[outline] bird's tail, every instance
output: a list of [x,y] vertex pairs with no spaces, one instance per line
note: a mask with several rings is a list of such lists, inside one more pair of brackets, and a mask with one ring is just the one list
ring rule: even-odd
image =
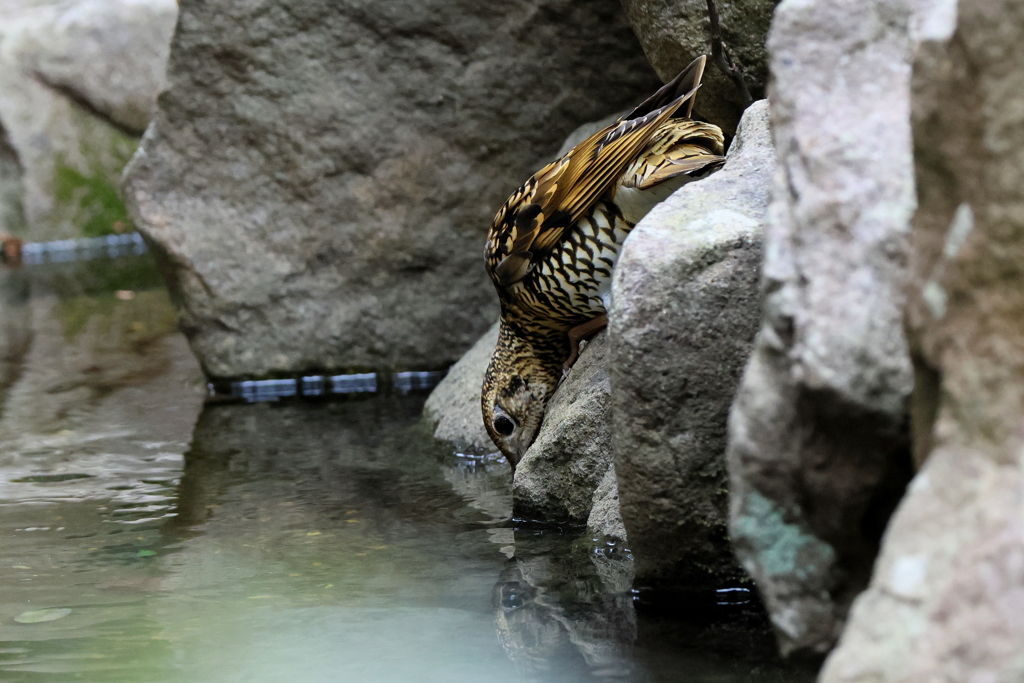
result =
[[[675,77],[625,116],[619,121],[626,121],[642,117],[669,104],[693,91],[700,86],[707,58],[703,54],[692,62]],[[674,115],[688,118],[691,116],[695,97],[690,97],[677,111]]]

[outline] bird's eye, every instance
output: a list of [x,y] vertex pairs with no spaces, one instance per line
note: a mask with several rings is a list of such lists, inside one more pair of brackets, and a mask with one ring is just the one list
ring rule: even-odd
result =
[[512,434],[515,429],[515,424],[511,419],[503,415],[499,415],[493,419],[493,426],[497,433],[503,436],[508,436]]

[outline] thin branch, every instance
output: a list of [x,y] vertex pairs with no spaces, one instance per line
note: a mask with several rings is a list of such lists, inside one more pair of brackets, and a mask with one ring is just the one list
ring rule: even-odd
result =
[[740,92],[742,103],[742,108],[745,109],[753,102],[741,68],[736,64],[722,38],[721,33],[720,17],[714,0],[707,0],[712,56],[712,60],[720,71],[734,82]]

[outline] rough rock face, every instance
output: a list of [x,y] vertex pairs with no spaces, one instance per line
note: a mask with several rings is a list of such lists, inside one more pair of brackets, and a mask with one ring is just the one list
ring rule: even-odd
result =
[[740,574],[727,539],[728,502],[725,454],[727,414],[761,317],[758,290],[762,226],[769,198],[774,159],[766,102],[760,101],[747,110],[724,168],[705,180],[684,186],[641,221],[627,239],[615,274],[610,324],[612,387],[613,444],[622,516],[636,563],[637,581],[645,584],[701,589]]
[[[650,61],[663,81],[668,81],[700,54],[711,54],[707,0],[621,0],[630,22]],[[768,74],[765,40],[777,0],[719,0],[718,5],[723,39],[737,61],[744,69],[748,88],[754,100],[764,97]],[[730,133],[734,132],[742,114],[745,103],[737,86],[709,61],[696,107],[698,112]]]
[[623,542],[627,540],[626,530],[621,513],[616,472],[614,467],[609,467],[595,489],[587,522],[587,532],[589,537],[614,542]]
[[919,380],[914,392],[915,450],[927,458],[891,523],[869,589],[855,602],[848,625],[820,680],[827,683],[937,681],[985,681],[1007,683],[1024,680],[1022,601],[1024,597],[1024,448],[1021,421],[1024,405],[1024,217],[1024,131],[1024,8],[1012,0],[968,2],[949,12],[944,36],[937,21],[914,66],[913,120],[919,208],[914,220],[911,286],[907,322]]
[[769,609],[784,652],[821,656],[833,645],[852,599],[866,586],[880,536],[911,472],[906,407],[914,380],[902,326],[908,253],[907,236],[914,206],[909,107],[909,61],[914,48],[915,4],[912,0],[879,0],[855,3],[825,0],[816,3],[785,1],[777,8],[769,42],[773,80],[770,96],[773,130],[779,165],[765,234],[764,319],[730,417],[731,532],[739,557],[757,583]]
[[[177,13],[176,0],[81,0],[68,2],[0,3],[0,123],[22,176],[23,196],[0,187],[0,215],[8,230],[36,240],[109,233],[118,221],[126,228],[127,216],[117,190],[121,172],[155,109],[156,97],[164,85],[164,71]],[[11,175],[0,168],[0,178]]]
[[549,402],[540,431],[516,469],[513,487],[513,516],[522,519],[583,526],[588,521],[599,484],[612,466],[610,397],[607,336],[603,331],[586,345],[579,359]]
[[183,0],[169,68],[171,87],[126,176],[125,193],[137,225],[161,248],[174,292],[181,303],[184,328],[207,373],[217,378],[314,369],[433,368],[453,363],[496,318],[496,300],[482,265],[482,243],[497,206],[551,153],[574,126],[631,105],[658,85],[615,0],[537,0],[495,7],[465,0],[374,3],[318,0],[242,3]]

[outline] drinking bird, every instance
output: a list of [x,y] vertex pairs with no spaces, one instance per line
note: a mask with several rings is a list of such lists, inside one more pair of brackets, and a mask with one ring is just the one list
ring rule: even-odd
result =
[[699,87],[707,58],[702,55],[644,102],[612,124],[587,138],[559,159],[540,169],[511,195],[496,214],[485,247],[486,267],[498,293],[501,310],[498,340],[485,374],[482,390],[482,410],[486,431],[514,469],[538,433],[548,400],[578,356],[580,341],[606,325],[612,275],[624,238],[650,209],[684,184],[717,170],[724,162],[724,135],[718,126],[691,119],[695,93]]

